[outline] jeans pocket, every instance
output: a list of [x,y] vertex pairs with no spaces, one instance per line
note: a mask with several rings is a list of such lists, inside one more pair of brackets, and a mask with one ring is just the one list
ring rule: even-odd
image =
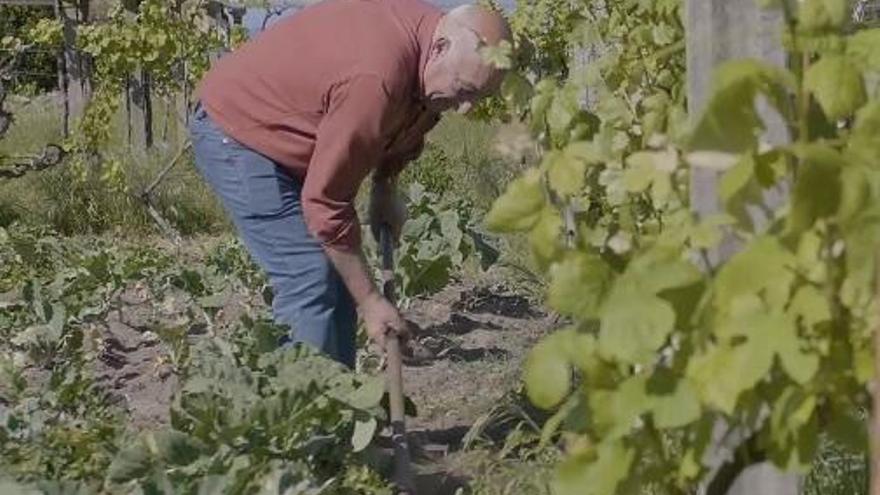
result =
[[281,214],[285,208],[282,190],[284,185],[275,164],[265,159],[258,160],[247,160],[238,164],[241,177],[241,183],[247,203],[247,211],[246,216],[254,218],[271,217]]

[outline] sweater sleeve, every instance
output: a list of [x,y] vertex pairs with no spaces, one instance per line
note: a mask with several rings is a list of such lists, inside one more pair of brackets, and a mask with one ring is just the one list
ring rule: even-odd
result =
[[354,202],[360,183],[378,163],[383,154],[386,143],[385,131],[391,116],[392,100],[380,77],[373,75],[360,75],[351,78],[333,87],[330,91],[328,108],[318,128],[315,148],[304,181],[302,192],[303,214],[309,231],[326,246],[349,251],[359,248],[361,243],[361,233]]

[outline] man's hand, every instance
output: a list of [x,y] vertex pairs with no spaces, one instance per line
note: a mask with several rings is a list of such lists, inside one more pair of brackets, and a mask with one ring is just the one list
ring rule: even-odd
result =
[[407,340],[409,332],[408,324],[400,314],[396,307],[385,298],[376,293],[364,302],[361,306],[361,315],[365,324],[368,336],[382,348],[385,349],[385,338],[390,333],[396,333],[401,340]]
[[373,236],[378,241],[382,225],[387,225],[390,229],[395,244],[399,241],[402,229],[407,217],[406,205],[404,199],[397,191],[395,182],[390,179],[382,179],[374,181],[371,195],[368,215]]

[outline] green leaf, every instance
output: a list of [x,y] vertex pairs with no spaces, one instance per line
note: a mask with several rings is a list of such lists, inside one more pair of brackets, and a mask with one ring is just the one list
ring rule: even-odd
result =
[[486,218],[486,223],[489,229],[500,232],[512,232],[530,230],[538,220],[543,209],[545,200],[541,182],[541,171],[537,168],[526,171],[522,176],[511,183],[504,194],[496,200]]
[[799,14],[799,24],[804,30],[811,31],[824,31],[839,28],[846,21],[849,14],[849,0],[806,0],[801,2]]
[[572,91],[562,90],[556,92],[548,111],[546,117],[552,139],[557,142],[563,142],[567,136],[567,132],[575,117],[579,109],[578,101]]
[[527,394],[533,404],[544,409],[551,409],[561,403],[569,392],[571,385],[571,370],[569,364],[565,358],[566,352],[563,346],[566,338],[553,334],[539,342],[530,352],[525,365],[524,378]]
[[595,390],[590,395],[590,407],[593,412],[596,425],[600,430],[602,438],[618,439],[628,434],[635,426],[640,416],[648,412],[652,405],[648,398],[646,391],[646,378],[642,376],[634,376],[621,383],[616,390]]
[[767,345],[771,345],[779,356],[783,369],[795,382],[805,385],[811,381],[819,369],[819,358],[815,353],[804,350],[803,343],[798,334],[797,328],[791,318],[778,319],[772,328],[767,328]]
[[785,115],[786,103],[789,92],[795,87],[795,78],[791,73],[777,67],[754,60],[738,60],[723,64],[717,70],[713,79],[712,93],[688,141],[688,150],[693,151],[714,151],[736,153],[752,150],[757,147],[757,139],[764,127],[755,107],[755,97],[759,94],[766,95],[774,107]]
[[859,111],[856,116],[849,145],[851,150],[857,155],[869,161],[873,160],[876,156],[880,156],[880,100],[874,100]]
[[366,410],[373,408],[379,405],[385,392],[385,382],[383,377],[377,376],[372,377],[367,377],[363,378],[364,382],[347,398],[346,403],[357,409]]
[[660,383],[652,377],[647,384],[648,397],[650,401],[655,426],[663,429],[683,427],[692,423],[700,418],[701,410],[698,394],[687,378],[680,379],[676,382],[670,373],[660,379]]
[[153,462],[153,458],[147,446],[141,441],[137,441],[132,445],[122,450],[112,461],[108,469],[107,478],[110,482],[117,483],[123,483],[140,478],[147,475],[152,468]]
[[364,420],[359,419],[355,421],[355,425],[352,437],[352,445],[355,452],[361,452],[369,445],[372,440],[377,429],[378,424],[376,418],[372,417],[369,417]]
[[599,350],[604,357],[630,364],[646,363],[652,359],[657,351],[666,341],[673,329],[675,321],[675,313],[668,303],[651,294],[640,291],[615,288],[602,306],[599,339]]
[[719,192],[720,198],[725,204],[729,205],[732,199],[750,184],[754,177],[754,161],[751,154],[747,154],[732,167],[725,171],[719,183]]
[[847,56],[857,64],[864,70],[880,71],[880,53],[877,49],[880,44],[880,28],[868,29],[860,30],[847,38]]
[[205,446],[199,441],[182,432],[171,429],[165,429],[148,434],[146,438],[147,443],[154,446],[155,452],[158,458],[170,465],[177,466],[184,466],[190,464],[200,457]]
[[648,189],[653,182],[657,173],[653,161],[652,152],[640,152],[634,154],[627,158],[628,167],[624,171],[622,181],[623,185],[627,192],[634,193],[639,193]]
[[825,55],[817,62],[810,66],[805,75],[804,86],[813,94],[828,118],[832,120],[838,120],[853,114],[867,101],[867,95],[863,77],[858,68],[847,57],[839,55]]
[[584,186],[586,173],[587,163],[569,154],[562,152],[549,152],[545,158],[545,162],[547,169],[547,175],[549,184],[552,189],[563,197],[567,197],[579,193]]
[[818,430],[816,414],[816,396],[804,394],[802,390],[794,387],[787,387],[773,405],[770,420],[770,435],[769,456],[779,467],[788,471],[808,472],[812,465],[812,461],[818,446]]
[[869,172],[866,168],[854,163],[852,163],[841,170],[840,179],[840,200],[838,209],[836,215],[839,220],[844,223],[854,218],[866,208],[871,195],[871,187],[869,181]]
[[553,261],[559,258],[562,252],[563,248],[562,238],[563,234],[563,222],[558,212],[553,208],[549,206],[543,210],[537,223],[533,226],[532,231],[528,234],[529,245],[538,264],[543,269],[548,268]]
[[507,104],[517,113],[522,112],[528,105],[534,93],[534,89],[528,80],[517,71],[509,71],[505,77],[501,87],[501,94]]
[[806,285],[799,288],[792,300],[788,310],[792,315],[802,318],[805,326],[810,327],[818,324],[830,321],[832,315],[830,305],[827,299],[816,287]]
[[792,204],[786,227],[788,233],[798,233],[811,227],[817,219],[828,217],[834,215],[840,207],[841,195],[841,180],[840,173],[841,167],[845,165],[845,161],[841,154],[831,147],[822,145],[809,145],[795,149],[795,153],[801,160],[792,196]]
[[687,369],[687,376],[694,385],[703,402],[727,414],[733,414],[739,397],[744,391],[752,389],[770,370],[773,363],[773,351],[766,346],[754,344],[751,340],[744,344],[733,346],[725,344],[710,347],[690,360]]
[[794,255],[783,248],[779,241],[771,237],[760,237],[748,244],[719,270],[714,283],[716,295],[714,303],[722,311],[729,311],[731,305],[739,296],[763,293],[764,297],[774,300],[778,298],[787,300],[790,285],[794,277],[793,273],[796,262]]
[[598,456],[595,460],[586,455],[574,456],[564,461],[559,465],[553,485],[553,493],[557,495],[614,495],[619,485],[629,474],[636,452],[617,441],[606,441],[599,445],[597,449]]
[[548,289],[547,302],[554,309],[565,315],[588,319],[594,318],[598,316],[601,303],[610,287],[612,275],[611,269],[601,258],[578,251],[567,253],[563,261],[552,266],[550,272],[550,283]]

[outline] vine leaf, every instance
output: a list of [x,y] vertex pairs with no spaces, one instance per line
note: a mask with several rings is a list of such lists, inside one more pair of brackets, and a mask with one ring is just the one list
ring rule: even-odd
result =
[[867,94],[863,78],[861,73],[848,57],[839,55],[826,55],[817,62],[809,67],[805,75],[805,88],[813,94],[828,118],[832,120],[839,120],[852,114],[862,106],[867,100]]
[[541,183],[542,179],[540,169],[531,169],[510,184],[507,190],[493,205],[485,220],[488,227],[492,230],[500,232],[512,232],[528,230],[533,227],[538,220],[544,207],[544,196]]

